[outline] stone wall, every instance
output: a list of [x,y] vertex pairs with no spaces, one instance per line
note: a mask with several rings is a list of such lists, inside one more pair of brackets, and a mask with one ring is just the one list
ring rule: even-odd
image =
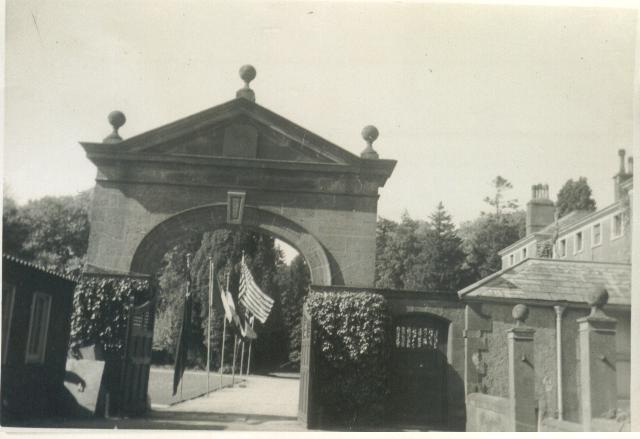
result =
[[510,415],[511,411],[511,403],[508,398],[489,395],[478,393],[472,393],[467,395],[466,403],[467,407],[467,415],[466,432],[509,432],[514,430],[513,421]]

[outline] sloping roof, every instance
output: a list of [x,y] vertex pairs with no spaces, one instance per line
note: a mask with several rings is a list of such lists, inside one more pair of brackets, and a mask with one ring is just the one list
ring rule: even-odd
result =
[[546,234],[554,234],[557,226],[559,228],[560,232],[576,223],[585,217],[594,213],[590,211],[584,210],[575,210],[558,219],[558,224],[552,223],[542,229],[537,233]]
[[23,266],[28,268],[32,270],[47,274],[64,280],[75,283],[77,281],[72,277],[67,275],[47,268],[34,263],[23,260],[11,255],[4,254],[2,255],[3,261],[7,261],[14,264]]
[[616,305],[629,306],[631,302],[630,294],[631,282],[631,265],[626,264],[530,258],[485,278],[459,291],[459,296],[464,299],[473,298],[491,298],[495,299],[585,303],[588,295],[595,288],[606,288],[609,294],[609,304]]

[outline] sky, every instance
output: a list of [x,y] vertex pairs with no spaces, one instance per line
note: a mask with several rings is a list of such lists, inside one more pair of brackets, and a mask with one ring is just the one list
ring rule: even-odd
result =
[[242,64],[254,64],[258,74],[252,85],[258,103],[358,155],[366,146],[360,135],[363,126],[373,123],[381,133],[374,145],[381,157],[399,161],[381,194],[378,214],[397,221],[405,208],[413,218],[426,219],[441,200],[456,223],[473,219],[489,207],[481,200],[492,193],[491,182],[498,174],[513,182],[511,196],[526,204],[533,183],[548,183],[553,197],[568,178],[587,177],[599,208],[613,202],[613,176],[618,168],[618,148],[633,148],[633,94],[637,12],[633,10],[561,6],[469,5],[387,2],[304,2],[290,3],[185,1],[7,1],[5,49],[4,190],[20,203],[46,195],[73,194],[92,186],[96,171],[77,142],[102,140],[110,131],[106,115],[117,108],[128,116],[120,135],[126,138],[233,99],[242,84],[237,71]]

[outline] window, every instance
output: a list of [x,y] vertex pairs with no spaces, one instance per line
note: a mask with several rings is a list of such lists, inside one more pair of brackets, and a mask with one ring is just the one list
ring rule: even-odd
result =
[[615,215],[614,215],[612,219],[612,238],[616,238],[622,236],[623,232],[623,227],[622,214],[620,213]]
[[594,224],[592,227],[592,247],[600,245],[602,242],[602,228],[601,223],[597,223],[599,224]]
[[522,258],[523,260],[527,258],[527,249],[526,247],[522,249]]
[[509,264],[510,266],[514,265],[514,262],[515,258],[514,254],[511,254],[509,257]]
[[581,231],[577,232],[574,236],[574,254],[576,254],[583,251],[583,232]]
[[33,296],[27,342],[26,359],[24,360],[28,363],[43,363],[45,356],[47,337],[51,304],[51,296],[46,294],[36,292]]
[[2,364],[6,363],[12,317],[15,299],[15,291],[16,289],[14,285],[10,285],[3,282],[2,289],[3,293],[2,310],[2,349],[1,358]]
[[561,239],[563,240],[559,240],[558,245],[558,257],[562,257],[561,258],[566,256],[566,239]]

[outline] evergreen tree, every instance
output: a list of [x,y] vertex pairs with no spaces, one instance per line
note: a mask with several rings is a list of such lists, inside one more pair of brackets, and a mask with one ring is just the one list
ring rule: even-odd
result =
[[445,291],[456,292],[462,285],[464,281],[463,265],[465,260],[465,255],[462,249],[462,242],[456,233],[454,225],[451,220],[451,216],[447,213],[441,201],[436,210],[430,217],[429,226],[424,237],[421,241],[421,249],[419,257],[419,264],[415,265],[419,273],[420,288],[429,291]]
[[284,267],[281,271],[282,299],[282,308],[283,322],[287,331],[288,339],[290,369],[297,370],[299,367],[301,343],[301,326],[302,308],[309,289],[310,281],[310,275],[308,267],[305,260],[301,255],[297,255],[291,262],[288,267]]
[[577,181],[570,179],[563,185],[557,196],[557,202],[556,204],[558,211],[559,218],[575,210],[579,210],[596,211],[596,203],[592,196],[592,192],[585,177],[580,177]]
[[498,175],[492,182],[495,191],[493,195],[485,197],[484,201],[495,209],[495,215],[500,216],[503,212],[516,209],[518,208],[518,199],[506,199],[506,192],[513,188],[512,184],[506,179]]

